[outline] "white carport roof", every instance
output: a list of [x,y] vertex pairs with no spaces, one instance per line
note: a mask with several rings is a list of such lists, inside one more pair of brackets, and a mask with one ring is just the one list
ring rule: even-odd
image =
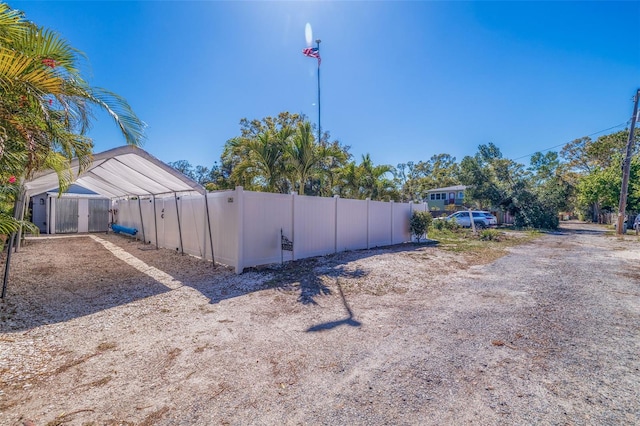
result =
[[[92,165],[73,181],[90,190],[109,198],[116,198],[128,196],[151,196],[182,192],[196,192],[206,194],[205,188],[196,182],[139,148],[131,146],[123,146],[93,155]],[[52,170],[38,173],[35,177],[24,184],[28,196],[45,192],[58,187],[58,175]],[[71,169],[75,177],[78,172],[78,159],[72,161]]]

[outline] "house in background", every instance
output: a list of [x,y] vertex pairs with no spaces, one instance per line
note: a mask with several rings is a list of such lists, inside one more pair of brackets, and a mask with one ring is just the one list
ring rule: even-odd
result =
[[432,189],[427,191],[426,200],[431,210],[446,210],[448,205],[450,210],[453,207],[459,208],[463,207],[464,199],[464,194],[467,186],[463,185],[457,185],[448,187]]

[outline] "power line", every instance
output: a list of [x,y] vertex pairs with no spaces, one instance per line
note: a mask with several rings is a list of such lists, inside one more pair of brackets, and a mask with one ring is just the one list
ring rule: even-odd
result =
[[[512,159],[513,161],[518,160],[524,158],[530,157],[536,153],[539,152],[544,152],[566,145],[566,144],[572,142],[570,141],[560,144],[541,150],[537,151],[531,154],[526,155]],[[582,137],[590,137],[611,130],[624,126],[628,125],[628,121],[627,121],[611,127],[590,134]]]

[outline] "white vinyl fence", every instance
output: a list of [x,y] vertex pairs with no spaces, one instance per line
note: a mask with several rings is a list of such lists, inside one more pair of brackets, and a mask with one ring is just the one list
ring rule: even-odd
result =
[[[234,190],[208,193],[206,203],[203,195],[179,195],[161,198],[123,199],[114,201],[113,208],[117,210],[116,218],[119,225],[138,229],[137,237],[158,246],[212,260],[211,245],[216,262],[235,267],[236,273],[241,273],[244,268],[329,254],[344,251],[386,246],[410,241],[409,220],[413,210],[428,211],[427,204],[400,203],[317,197],[244,191],[241,186]],[[293,241],[293,251],[282,251],[281,232],[288,240]],[[208,203],[209,218],[205,210]]]

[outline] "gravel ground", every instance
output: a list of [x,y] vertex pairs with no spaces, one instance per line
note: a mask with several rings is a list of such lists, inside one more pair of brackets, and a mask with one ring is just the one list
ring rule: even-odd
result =
[[[569,424],[574,425],[640,424],[640,240],[633,235],[619,240],[597,225],[565,223],[561,231],[509,248],[509,254],[493,262],[438,247],[410,245],[346,253],[303,261],[280,268],[251,271],[237,277],[232,271],[166,250],[150,250],[122,236],[98,235],[106,243],[87,237],[30,241],[13,259],[8,299],[0,304],[0,425],[283,425]],[[121,260],[128,253],[139,260],[136,268]],[[118,258],[104,247],[110,243],[123,249]]]

